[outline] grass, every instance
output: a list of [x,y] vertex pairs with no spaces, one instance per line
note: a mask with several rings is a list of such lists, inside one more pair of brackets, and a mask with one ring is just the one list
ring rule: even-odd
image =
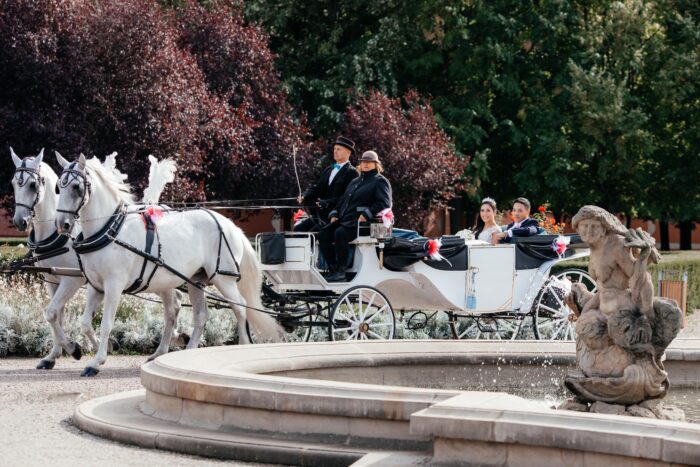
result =
[[27,249],[25,245],[15,244],[11,245],[2,243],[4,244],[0,244],[0,263],[22,257],[27,254]]

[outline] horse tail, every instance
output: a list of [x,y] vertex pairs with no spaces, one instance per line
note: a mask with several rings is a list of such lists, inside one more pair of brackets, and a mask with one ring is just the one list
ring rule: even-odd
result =
[[262,271],[254,250],[251,244],[239,228],[238,232],[243,238],[243,254],[240,263],[240,267],[241,279],[238,285],[240,293],[246,301],[249,307],[246,311],[246,317],[259,336],[259,340],[267,342],[279,342],[283,340],[284,333],[283,329],[271,315],[262,311],[257,310],[264,310],[261,298],[262,280]]
[[148,157],[151,164],[149,174],[147,188],[144,190],[142,204],[157,204],[162,193],[166,185],[174,180],[175,175],[177,171],[177,165],[175,161],[171,159],[165,159],[159,162],[154,156],[150,155]]

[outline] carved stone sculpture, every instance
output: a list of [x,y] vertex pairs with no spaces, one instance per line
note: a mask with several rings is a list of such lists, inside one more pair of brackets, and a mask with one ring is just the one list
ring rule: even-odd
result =
[[583,375],[571,375],[565,378],[565,386],[583,402],[602,402],[625,405],[637,404],[648,399],[663,398],[668,390],[669,382],[662,361],[663,352],[679,332],[682,316],[681,311],[675,301],[653,296],[653,283],[647,268],[648,262],[657,263],[660,258],[653,237],[640,229],[626,229],[615,216],[596,206],[583,206],[573,218],[572,225],[591,249],[589,272],[598,285],[595,293],[588,292],[582,284],[574,284],[568,302],[574,304],[573,311],[577,314],[576,327],[577,360]]

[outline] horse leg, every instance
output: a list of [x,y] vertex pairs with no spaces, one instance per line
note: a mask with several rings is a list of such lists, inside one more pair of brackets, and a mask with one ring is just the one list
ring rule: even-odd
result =
[[103,294],[97,290],[90,286],[87,286],[87,296],[85,309],[81,319],[81,329],[84,335],[90,340],[93,351],[97,352],[99,345],[92,323],[96,312],[103,299]]
[[53,289],[53,294],[49,303],[44,313],[45,318],[51,327],[54,343],[52,349],[48,355],[41,360],[36,369],[52,369],[55,364],[55,360],[60,357],[63,348],[64,350],[78,359],[82,356],[80,346],[76,343],[69,342],[62,327],[64,306],[68,301],[77,291],[81,285],[81,281],[68,278],[64,278],[58,286],[53,285],[48,289]]
[[[48,354],[40,361],[36,368],[39,369],[52,369],[55,365],[55,360],[61,356],[62,352],[62,348],[57,338],[52,325],[51,329],[53,337],[53,343],[52,348]],[[47,282],[45,284],[51,298],[54,296],[58,287],[58,284]]]
[[121,299],[121,290],[124,288],[120,285],[110,287],[111,284],[104,284],[104,301],[103,314],[101,322],[99,346],[95,356],[88,364],[81,374],[81,376],[93,377],[99,373],[99,368],[106,360],[109,344],[109,339],[114,323],[115,317],[119,303]]
[[194,286],[188,285],[188,293],[193,311],[193,331],[186,348],[189,349],[193,349],[197,348],[201,339],[205,325],[209,315],[205,293],[200,289]]
[[176,296],[174,311],[174,325],[170,341],[171,345],[180,346],[180,339],[185,340],[185,346],[190,338],[186,333],[179,332],[178,328],[178,324],[179,312],[181,312],[183,295],[177,288],[174,292]]
[[158,347],[152,355],[148,357],[147,361],[151,361],[161,355],[163,355],[169,351],[170,342],[178,312],[181,304],[179,298],[174,289],[166,292],[158,293],[162,301],[164,309],[164,326],[161,339]]
[[213,281],[214,286],[227,298],[232,301],[231,305],[238,322],[239,344],[249,344],[251,343],[248,335],[246,323],[246,309],[247,303],[241,294],[235,281],[230,278],[223,276],[217,276]]

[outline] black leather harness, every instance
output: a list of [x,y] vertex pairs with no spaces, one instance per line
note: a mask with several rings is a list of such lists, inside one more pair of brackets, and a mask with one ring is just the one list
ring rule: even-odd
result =
[[[80,255],[97,251],[114,242],[121,229],[128,214],[124,204],[121,202],[108,222],[98,232],[86,239],[84,238],[82,233],[78,235],[73,244],[74,249],[78,256],[79,268],[92,287],[99,291],[100,289],[96,287],[89,279],[85,273]],[[162,261],[153,261],[155,266],[144,285],[144,275],[156,234],[156,227],[148,213],[145,211],[139,213],[142,217],[146,226],[146,244],[145,249],[142,253],[148,253],[149,256],[139,254],[144,258],[139,277],[123,292],[125,293],[137,293],[148,288],[150,282],[159,266]],[[158,255],[156,258],[160,260],[161,252],[160,242],[158,245]]]
[[33,229],[27,239],[27,247],[33,254],[40,255],[47,255],[52,254],[52,256],[57,256],[69,251],[69,249],[65,247],[70,237],[61,235],[55,230],[50,236],[43,240],[39,241],[35,241],[35,234]]

